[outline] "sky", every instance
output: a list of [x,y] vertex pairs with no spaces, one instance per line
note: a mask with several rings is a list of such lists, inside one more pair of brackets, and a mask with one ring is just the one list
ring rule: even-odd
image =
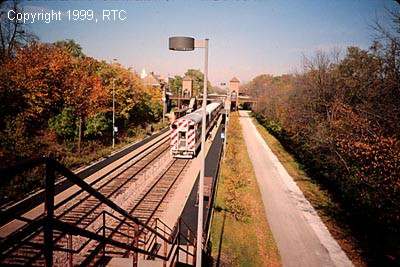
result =
[[[52,42],[65,39],[73,39],[81,45],[85,54],[100,59],[110,61],[115,58],[124,66],[133,68],[139,73],[144,67],[147,72],[152,71],[165,77],[183,74],[188,68],[203,69],[204,59],[204,49],[187,52],[168,51],[168,36],[189,36],[199,39],[209,38],[209,79],[215,85],[229,81],[234,75],[243,82],[248,81],[257,75],[266,73],[276,75],[293,72],[300,69],[303,54],[309,56],[319,50],[328,52],[335,48],[343,50],[348,46],[358,46],[362,48],[368,48],[375,36],[372,26],[376,18],[384,24],[389,23],[385,8],[393,10],[400,6],[393,0],[295,0],[291,1],[277,0],[204,0],[200,1],[156,0],[130,1],[28,1],[23,3],[26,12],[46,12],[53,10],[62,12],[62,21],[53,21],[49,23],[40,22],[29,24],[29,28],[44,42]],[[67,10],[82,10],[92,9],[98,21],[68,21]],[[125,10],[126,20],[107,22],[102,20],[102,11],[109,9]]]

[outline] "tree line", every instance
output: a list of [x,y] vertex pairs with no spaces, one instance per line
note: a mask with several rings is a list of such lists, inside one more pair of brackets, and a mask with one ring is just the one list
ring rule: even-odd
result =
[[[188,77],[192,79],[192,96],[198,96],[203,93],[204,79],[204,75],[200,70],[196,69],[188,69],[184,74],[183,76],[177,75],[174,76],[169,78],[168,85],[170,92],[174,94],[175,95],[182,95],[182,81],[184,77]],[[207,88],[208,93],[213,93],[218,91],[218,87],[210,85],[212,84],[208,80]]]
[[[0,167],[7,167],[22,160],[44,156],[50,156],[73,168],[89,163],[111,152],[112,131],[112,96],[114,90],[115,98],[115,124],[118,128],[116,135],[117,144],[123,144],[143,137],[149,130],[151,124],[154,129],[163,126],[159,122],[162,116],[161,89],[145,86],[135,72],[116,63],[109,63],[86,56],[79,45],[71,40],[52,43],[43,43],[32,41],[15,49],[10,57],[4,59],[0,66]],[[43,169],[38,169],[14,179],[0,190],[1,195],[0,203],[21,197],[28,192],[43,185]]]
[[258,98],[257,117],[261,123],[281,141],[289,150],[293,152],[309,173],[330,189],[346,208],[357,228],[372,246],[371,256],[383,257],[379,260],[390,258],[392,263],[400,260],[399,248],[400,232],[400,98],[400,14],[392,13],[395,24],[393,31],[379,31],[381,38],[373,42],[369,49],[361,49],[357,47],[348,47],[343,56],[337,50],[330,53],[317,52],[314,56],[303,59],[304,69],[299,73],[279,76],[259,75],[241,89]]
[[[23,11],[18,1],[0,1],[0,168],[12,165],[22,160],[50,155],[69,167],[77,167],[111,153],[112,123],[112,111],[113,91],[115,96],[115,108],[117,132],[117,143],[123,144],[143,137],[150,128],[162,127],[160,121],[162,114],[161,92],[160,88],[145,86],[134,71],[114,62],[110,63],[90,57],[84,54],[80,45],[71,39],[52,43],[42,43],[22,22],[7,20],[5,11],[11,9],[17,12]],[[26,193],[43,185],[43,169],[37,168],[21,176],[16,177],[0,189],[0,203],[22,197]]]
[[63,145],[71,151],[80,152],[82,140],[98,140],[104,143],[110,143],[112,111],[112,95],[114,89],[115,97],[116,121],[122,135],[128,131],[159,120],[162,112],[161,95],[160,90],[144,86],[138,76],[132,70],[127,69],[116,63],[108,63],[84,55],[80,46],[71,40],[47,44],[36,42],[32,42],[15,50],[15,54],[3,63],[0,68],[0,109],[2,114],[0,121],[1,163],[5,164],[44,153],[58,153],[51,143]]

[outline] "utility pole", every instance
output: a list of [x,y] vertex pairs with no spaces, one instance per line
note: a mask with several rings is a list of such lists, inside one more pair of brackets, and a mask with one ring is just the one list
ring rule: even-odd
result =
[[112,104],[112,147],[114,150],[115,146],[115,78],[113,79],[112,88],[112,95],[113,99]]
[[[112,115],[112,147],[114,150],[115,146],[115,134],[116,130],[115,125],[115,76],[112,81]],[[113,62],[116,62],[117,60],[118,59],[113,59]]]
[[164,84],[162,88],[163,88],[162,94],[163,108],[162,122],[164,125],[165,121],[166,108],[166,86],[168,86]]

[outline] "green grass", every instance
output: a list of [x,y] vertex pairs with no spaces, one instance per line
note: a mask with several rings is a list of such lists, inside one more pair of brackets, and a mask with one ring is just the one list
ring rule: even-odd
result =
[[221,266],[281,266],[278,250],[267,222],[262,201],[251,162],[248,156],[237,114],[232,113],[228,131],[229,137],[229,141],[227,147],[226,157],[221,167],[221,172],[216,199],[216,208],[213,217],[211,229],[212,255],[214,260],[214,264]]

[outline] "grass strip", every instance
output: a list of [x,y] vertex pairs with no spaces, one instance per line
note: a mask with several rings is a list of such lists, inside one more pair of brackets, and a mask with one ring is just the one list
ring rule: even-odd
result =
[[215,205],[215,211],[213,217],[211,229],[212,255],[214,260],[214,264],[218,266],[281,266],[278,250],[267,221],[261,196],[251,162],[248,155],[237,113],[231,113],[230,121],[227,132],[229,137],[227,147],[226,156],[222,164]]

